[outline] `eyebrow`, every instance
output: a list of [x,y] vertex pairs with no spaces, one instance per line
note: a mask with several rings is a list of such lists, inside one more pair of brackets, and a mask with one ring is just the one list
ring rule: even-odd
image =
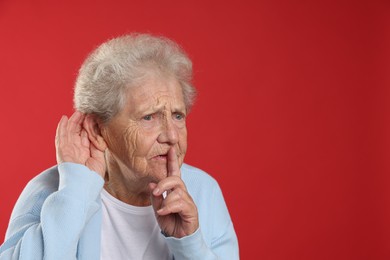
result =
[[[164,105],[158,106],[149,107],[140,105],[136,108],[134,112],[135,114],[140,116],[148,114],[152,114],[164,111]],[[185,106],[177,105],[179,106],[174,106],[171,110],[172,113],[177,113],[177,112],[185,114],[187,113],[186,107]]]

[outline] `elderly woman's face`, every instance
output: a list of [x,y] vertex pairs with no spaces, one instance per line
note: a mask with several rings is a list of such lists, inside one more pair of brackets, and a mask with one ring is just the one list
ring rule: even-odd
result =
[[111,120],[108,125],[102,129],[102,134],[107,143],[110,152],[112,157],[119,166],[123,174],[130,174],[137,178],[148,178],[152,181],[158,181],[166,177],[167,173],[167,154],[170,147],[174,146],[177,154],[180,166],[183,162],[187,147],[187,133],[185,120],[186,116],[186,108],[181,88],[177,80],[170,78],[153,77],[143,85],[135,87],[129,89],[127,103],[122,111]]

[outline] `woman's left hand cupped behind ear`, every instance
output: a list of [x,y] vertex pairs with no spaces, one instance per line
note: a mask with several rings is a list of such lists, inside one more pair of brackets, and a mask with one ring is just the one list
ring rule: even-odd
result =
[[87,131],[83,127],[83,122],[86,116],[77,110],[69,119],[65,116],[62,117],[57,127],[55,142],[56,146],[56,153],[57,163],[69,162],[81,164],[87,166],[90,170],[94,171],[104,178],[106,167],[104,155],[104,151],[99,150],[89,139]]

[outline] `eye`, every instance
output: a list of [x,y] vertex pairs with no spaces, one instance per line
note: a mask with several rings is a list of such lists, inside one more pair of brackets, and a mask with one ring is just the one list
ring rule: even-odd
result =
[[184,118],[184,115],[180,113],[175,113],[174,116],[175,119],[180,121],[181,120],[185,119]]
[[152,115],[147,115],[143,117],[143,120],[149,121],[152,120]]

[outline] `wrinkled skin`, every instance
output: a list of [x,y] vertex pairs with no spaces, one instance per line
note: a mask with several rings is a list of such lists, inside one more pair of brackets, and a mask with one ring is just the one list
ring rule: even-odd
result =
[[[115,197],[126,203],[137,206],[153,205],[158,223],[165,234],[179,238],[191,234],[196,231],[199,225],[197,209],[181,178],[180,167],[183,162],[187,147],[186,109],[180,85],[176,80],[171,78],[152,77],[143,84],[129,89],[126,106],[107,124],[100,124],[98,120],[91,115],[84,115],[77,111],[69,120],[65,117],[62,118],[57,129],[56,143],[58,163],[67,162],[73,162],[83,164],[96,172],[105,179],[105,189]],[[164,199],[163,195],[164,191],[167,195]]]

